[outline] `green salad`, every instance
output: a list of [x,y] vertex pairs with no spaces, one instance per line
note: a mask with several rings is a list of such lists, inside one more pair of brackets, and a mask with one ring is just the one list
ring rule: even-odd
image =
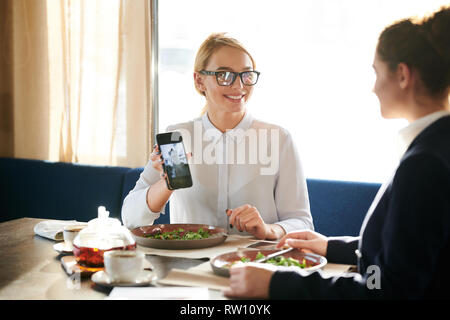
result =
[[[261,263],[269,263],[278,266],[296,266],[302,268],[306,268],[307,264],[305,259],[304,258],[300,264],[300,261],[291,257],[277,256],[275,257],[267,260]],[[241,259],[224,266],[226,267],[230,267],[235,264],[240,262],[243,263],[250,262],[263,258],[267,257],[259,251],[254,260],[252,260],[249,258],[245,257],[241,257]]]
[[210,233],[202,228],[200,228],[197,232],[191,231],[187,231],[182,228],[173,231],[169,231],[163,232],[159,229],[155,232],[145,235],[146,238],[154,239],[169,240],[190,240],[205,239],[210,237]]

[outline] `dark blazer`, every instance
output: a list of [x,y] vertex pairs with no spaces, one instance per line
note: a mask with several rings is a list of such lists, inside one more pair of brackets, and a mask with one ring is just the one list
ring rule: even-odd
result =
[[370,299],[374,298],[401,299],[450,298],[450,115],[439,119],[426,128],[415,138],[402,158],[392,179],[375,199],[367,214],[361,230],[360,237],[330,239],[328,243],[327,258],[329,262],[353,264],[358,264],[358,273],[351,273],[332,278],[324,278],[320,271],[311,273],[282,270],[275,272],[270,283],[270,298],[275,299],[309,298],[314,299]]

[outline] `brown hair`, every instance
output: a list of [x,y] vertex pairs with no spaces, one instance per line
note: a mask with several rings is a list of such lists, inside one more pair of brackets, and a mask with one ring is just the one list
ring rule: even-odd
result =
[[385,28],[379,38],[377,48],[377,53],[382,60],[388,64],[390,70],[394,71],[397,67],[399,63],[405,63],[408,67],[417,71],[424,86],[428,93],[433,96],[438,96],[447,95],[450,82],[450,38],[449,34],[450,26],[450,6],[445,6],[431,16],[420,20],[415,20],[411,18],[401,20]]

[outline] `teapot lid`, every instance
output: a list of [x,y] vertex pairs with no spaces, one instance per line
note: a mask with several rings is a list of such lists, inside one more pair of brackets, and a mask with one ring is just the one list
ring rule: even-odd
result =
[[121,226],[120,220],[112,218],[109,218],[109,213],[104,206],[99,206],[98,209],[98,217],[93,219],[88,222],[88,227],[95,228],[105,228]]
[[120,223],[119,219],[109,218],[109,211],[107,211],[103,205],[98,208],[98,217],[89,221],[87,227],[80,231],[74,240],[74,245],[78,246],[95,248],[104,250],[119,247],[123,247],[135,244],[135,242],[130,231]]

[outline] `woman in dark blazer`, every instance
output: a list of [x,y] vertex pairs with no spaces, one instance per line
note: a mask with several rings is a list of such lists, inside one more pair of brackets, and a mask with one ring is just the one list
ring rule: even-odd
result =
[[406,19],[388,26],[380,35],[373,65],[377,76],[373,92],[379,97],[381,112],[384,118],[406,118],[410,124],[399,133],[405,151],[392,178],[381,187],[366,216],[359,237],[339,237],[329,238],[311,231],[291,232],[281,239],[278,246],[287,245],[326,256],[330,263],[357,264],[358,272],[326,279],[320,271],[310,273],[303,270],[253,264],[231,268],[230,288],[224,292],[227,296],[234,297],[282,299],[310,298],[315,299],[399,299],[450,298],[450,279],[448,272],[450,265],[450,116],[449,97],[450,75],[450,43],[448,35],[450,28],[450,7],[443,7],[432,16],[421,21]]

